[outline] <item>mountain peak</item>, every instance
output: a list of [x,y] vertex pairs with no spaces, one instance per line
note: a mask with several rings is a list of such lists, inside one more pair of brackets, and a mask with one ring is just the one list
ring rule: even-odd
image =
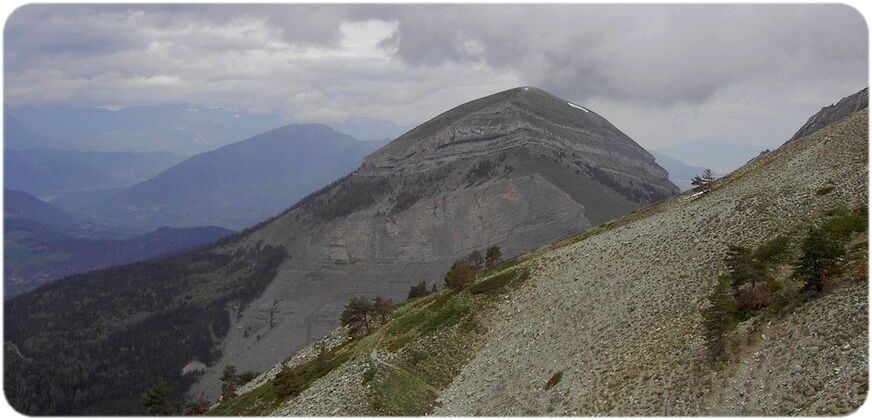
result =
[[356,140],[351,136],[340,132],[326,125],[317,123],[294,123],[285,125],[263,133],[253,137],[248,140],[258,140],[268,138],[274,138],[279,137],[289,140],[295,140],[298,138],[322,138],[326,137],[335,138],[340,138],[348,140]]
[[[634,160],[641,159],[653,173],[660,174],[650,154],[605,119],[586,107],[558,97],[536,87],[521,86],[467,102],[441,114],[399,137],[366,159],[363,170],[376,172],[427,169],[437,165],[520,147],[527,147],[537,144],[560,153],[579,155],[596,166],[608,160],[610,156],[626,154]],[[621,167],[615,162],[610,162],[609,167]]]

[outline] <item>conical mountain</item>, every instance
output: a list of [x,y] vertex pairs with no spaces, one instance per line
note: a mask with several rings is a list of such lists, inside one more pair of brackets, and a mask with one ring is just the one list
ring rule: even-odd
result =
[[253,137],[193,156],[146,180],[121,190],[67,193],[52,202],[81,219],[97,223],[142,231],[150,230],[163,226],[179,227],[213,225],[241,229],[283,211],[290,205],[329,182],[353,170],[360,165],[362,158],[379,147],[383,142],[361,141],[321,124],[291,124],[271,130]]

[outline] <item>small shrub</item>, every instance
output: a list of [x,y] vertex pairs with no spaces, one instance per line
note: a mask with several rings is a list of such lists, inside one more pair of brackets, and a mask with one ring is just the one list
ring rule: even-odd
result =
[[479,250],[474,250],[467,256],[466,261],[473,267],[477,270],[481,270],[484,266],[484,258]]
[[395,306],[392,301],[381,296],[376,296],[373,300],[371,306],[372,313],[372,317],[376,319],[380,322],[384,322],[390,315],[393,311]]
[[377,369],[374,365],[371,365],[363,372],[362,377],[362,384],[366,384],[372,381],[375,376]]
[[545,390],[549,390],[558,384],[562,378],[562,371],[558,371],[551,376],[546,383],[544,387]]
[[779,235],[761,245],[754,252],[753,257],[758,260],[765,263],[775,263],[784,261],[787,256],[789,248],[789,238]]
[[256,378],[258,375],[258,373],[251,371],[247,371],[238,375],[238,384],[241,385],[245,384]]
[[820,196],[828,194],[834,190],[834,186],[826,186],[816,190],[816,195]]
[[864,205],[850,212],[843,208],[837,209],[832,212],[829,219],[825,221],[821,228],[826,234],[831,236],[835,239],[843,239],[853,234],[866,231],[868,230],[868,220],[867,209]]
[[298,395],[304,388],[304,381],[297,369],[292,369],[284,365],[276,378],[275,382],[276,392],[280,397],[285,398]]
[[429,353],[423,350],[414,349],[410,351],[407,358],[408,365],[414,366],[423,361],[427,359],[430,355]]
[[186,416],[193,416],[202,415],[206,413],[209,409],[209,405],[207,401],[201,396],[197,400],[188,402],[185,406],[183,413]]

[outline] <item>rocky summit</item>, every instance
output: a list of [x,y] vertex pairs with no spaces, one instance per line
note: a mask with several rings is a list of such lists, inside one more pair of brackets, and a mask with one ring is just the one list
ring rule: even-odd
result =
[[75,276],[75,281],[61,281],[7,302],[5,309],[7,378],[16,378],[5,388],[12,403],[23,412],[49,414],[133,414],[142,411],[141,394],[162,377],[176,390],[188,390],[188,397],[217,398],[223,366],[262,372],[338,326],[342,308],[352,296],[385,296],[399,303],[418,282],[439,283],[454,260],[490,246],[499,246],[504,257],[516,256],[676,194],[678,190],[648,152],[592,110],[531,87],[521,87],[472,101],[439,115],[369,155],[359,169],[303,199],[278,216],[210,246],[186,253]]

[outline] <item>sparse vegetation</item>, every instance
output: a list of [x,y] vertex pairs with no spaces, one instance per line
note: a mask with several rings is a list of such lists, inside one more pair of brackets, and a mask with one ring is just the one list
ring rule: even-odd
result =
[[[779,265],[790,262],[790,240],[784,236],[778,236],[762,244],[752,252],[740,246],[730,245],[724,259],[728,272],[719,277],[717,285],[709,296],[710,305],[702,311],[706,343],[710,359],[716,361],[721,359],[728,347],[727,338],[739,323],[762,314],[772,316],[790,305],[801,304],[807,296],[821,293],[829,281],[840,274],[845,263],[846,252],[844,245],[855,234],[867,231],[867,212],[864,206],[851,212],[841,209],[831,212],[821,225],[808,230],[799,247],[799,255],[793,262],[793,275],[779,282],[771,274],[772,270]],[[864,250],[854,255],[858,267],[863,267],[866,258]],[[801,281],[802,285],[789,284],[795,280]],[[860,242],[861,249],[865,249],[865,242]]]
[[209,409],[209,405],[207,401],[201,396],[196,399],[196,400],[188,402],[185,406],[183,413],[186,416],[193,416],[202,415],[206,413]]
[[716,179],[711,169],[705,169],[701,175],[694,176],[691,180],[691,185],[700,189],[705,190],[709,189],[711,185]]
[[834,186],[826,186],[816,190],[816,195],[820,196],[825,195],[829,193],[834,190]]
[[304,385],[303,380],[299,373],[296,369],[292,369],[284,365],[281,370],[277,375],[275,381],[275,387],[278,395],[283,398],[287,398],[295,396],[302,392]]
[[829,217],[821,226],[809,229],[802,243],[800,256],[794,266],[794,276],[798,279],[804,281],[803,290],[817,293],[821,293],[829,279],[840,274],[842,269],[840,261],[846,254],[844,246],[845,240],[853,234],[866,231],[868,222],[867,207],[860,207],[851,212],[841,207],[829,213]]
[[491,268],[499,264],[502,260],[502,255],[501,250],[499,246],[492,246],[487,248],[486,252],[485,261],[485,268]]
[[371,300],[363,296],[351,298],[345,307],[341,315],[340,320],[341,325],[348,327],[350,336],[356,336],[369,333],[372,327],[377,324],[386,320],[389,314],[393,311],[394,305],[391,300],[378,296]]
[[444,279],[445,286],[456,291],[461,290],[474,282],[476,277],[477,270],[465,260],[457,260],[451,267]]
[[426,296],[432,292],[427,288],[426,282],[422,280],[417,284],[412,286],[409,291],[407,298],[408,300],[420,298]]
[[478,271],[484,268],[484,258],[479,250],[474,250],[467,256],[466,261],[474,268]]
[[[320,360],[316,357],[306,363],[293,367],[283,366],[281,371],[272,380],[268,381],[251,391],[225,401],[221,401],[219,405],[207,413],[208,415],[227,416],[260,415],[267,414],[277,407],[281,402],[294,397],[309,387],[313,382],[327,374],[350,358],[352,354],[346,346],[355,341],[350,341],[345,344],[324,351],[328,354]],[[326,364],[322,363],[326,360]]]
[[238,385],[243,385],[249,382],[258,376],[258,373],[251,371],[247,371],[238,375],[237,381]]

